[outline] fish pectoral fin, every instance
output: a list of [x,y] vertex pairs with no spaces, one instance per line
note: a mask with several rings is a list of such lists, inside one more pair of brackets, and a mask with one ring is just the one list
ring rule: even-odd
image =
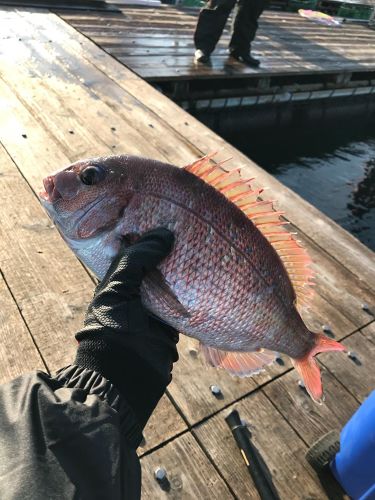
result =
[[233,375],[241,377],[245,377],[253,375],[261,371],[267,365],[271,364],[277,357],[276,353],[263,349],[251,352],[245,352],[225,351],[210,347],[201,343],[200,347],[208,364],[213,367],[222,368],[226,370]]
[[144,282],[148,289],[148,293],[153,295],[157,300],[163,302],[169,309],[171,314],[177,316],[182,316],[186,318],[190,317],[190,314],[178,299],[174,292],[172,290],[160,271],[156,269],[147,274],[144,280]]

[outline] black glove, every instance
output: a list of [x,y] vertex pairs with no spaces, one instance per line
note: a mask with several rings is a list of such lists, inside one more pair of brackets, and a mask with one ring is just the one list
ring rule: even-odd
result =
[[136,414],[139,424],[143,428],[170,381],[173,363],[178,359],[176,345],[178,341],[178,334],[173,328],[163,323],[146,311],[141,303],[140,288],[143,279],[148,272],[156,268],[158,263],[170,253],[174,240],[173,233],[160,227],[145,234],[134,244],[128,247],[124,241],[119,253],[112,263],[104,279],[97,287],[92,301],[88,308],[83,329],[76,334],[79,345],[75,364],[97,371],[114,384]]

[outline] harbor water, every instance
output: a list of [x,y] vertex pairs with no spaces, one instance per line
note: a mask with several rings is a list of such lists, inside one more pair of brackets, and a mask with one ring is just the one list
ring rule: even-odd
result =
[[212,116],[199,117],[223,137],[283,183],[335,221],[370,248],[375,251],[375,112],[367,106],[348,107],[340,102],[337,111],[326,108],[320,113],[315,102],[309,107],[289,110],[288,121],[283,117],[268,120],[266,110],[247,110],[252,119],[236,121],[236,117],[232,115],[232,121],[228,121],[229,111],[224,115],[226,119],[214,121]]

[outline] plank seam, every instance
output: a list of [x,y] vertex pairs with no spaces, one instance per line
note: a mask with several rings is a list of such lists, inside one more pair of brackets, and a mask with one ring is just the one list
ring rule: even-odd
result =
[[34,337],[29,328],[25,318],[22,313],[22,310],[18,304],[15,298],[2,270],[0,268],[0,274],[4,282],[7,289],[15,304],[21,318],[24,324],[26,329],[29,334],[31,339],[38,354],[48,374],[51,375],[51,373],[43,356],[36,342]]

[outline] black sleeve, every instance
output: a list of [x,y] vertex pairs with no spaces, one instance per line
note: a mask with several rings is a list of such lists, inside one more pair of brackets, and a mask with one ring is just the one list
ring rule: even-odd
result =
[[71,499],[136,500],[140,498],[140,464],[135,450],[141,440],[141,433],[132,409],[126,404],[112,384],[99,374],[72,364],[52,377],[40,371],[24,375],[0,387],[0,500],[67,500]]

